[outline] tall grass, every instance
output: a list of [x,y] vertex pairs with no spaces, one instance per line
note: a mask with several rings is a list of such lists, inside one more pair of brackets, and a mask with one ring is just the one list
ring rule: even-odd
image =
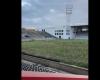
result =
[[24,51],[28,53],[29,54],[40,56],[53,59],[57,59],[65,63],[78,66],[81,67],[89,68],[88,67],[88,41],[86,40],[33,40],[35,41],[23,42],[22,43],[22,51]]

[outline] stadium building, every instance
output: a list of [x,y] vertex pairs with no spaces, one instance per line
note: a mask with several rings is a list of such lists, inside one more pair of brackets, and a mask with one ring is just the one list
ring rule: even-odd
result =
[[58,38],[63,39],[88,39],[88,25],[79,25],[75,26],[70,26],[68,30],[68,28],[65,27],[67,26],[55,27],[50,27],[42,29],[39,29],[39,31],[46,32]]

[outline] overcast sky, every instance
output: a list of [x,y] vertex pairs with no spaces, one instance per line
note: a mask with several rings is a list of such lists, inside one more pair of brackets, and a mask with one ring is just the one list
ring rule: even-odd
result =
[[22,26],[25,27],[35,26],[38,27],[50,27],[55,26],[66,25],[66,13],[65,15],[66,6],[67,4],[71,4],[73,5],[71,19],[71,25],[84,24],[84,25],[88,24],[88,0],[22,0]]

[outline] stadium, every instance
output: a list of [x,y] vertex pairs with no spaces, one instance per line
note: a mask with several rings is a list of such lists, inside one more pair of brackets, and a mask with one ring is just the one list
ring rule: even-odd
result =
[[[42,25],[38,26],[32,25],[31,28],[33,29],[28,29],[28,25],[27,28],[23,27],[21,29],[21,71],[22,75],[21,76],[21,80],[88,80],[88,26],[87,24],[71,25],[70,24],[71,20],[70,18],[72,13],[73,5],[74,4],[67,4],[65,8],[61,10],[65,10],[64,17],[65,15],[65,24],[59,25],[60,23],[55,26],[42,26]],[[39,17],[35,18],[38,13],[37,14],[33,13],[32,15],[34,16],[35,14],[35,17],[31,18],[32,16],[27,19],[24,17],[26,21],[31,21],[32,18],[32,21],[38,24],[39,21],[44,22],[44,25],[49,24],[44,21]],[[54,9],[50,8],[49,12],[46,16],[45,17],[42,15],[41,17],[49,20],[51,19],[46,17],[49,13],[57,15],[57,13],[55,14],[55,10],[57,9]],[[29,4],[25,4],[25,2],[24,2],[23,6],[27,5],[24,9],[27,7],[27,11],[28,9]],[[36,1],[36,3],[40,2],[38,1],[40,0],[33,0],[33,2]],[[43,8],[44,9],[42,4],[41,8]],[[32,9],[33,10],[34,10],[36,6]],[[55,3],[57,7],[58,4]],[[30,9],[32,8],[30,4]],[[43,12],[45,12],[44,14],[46,14],[46,11]],[[39,4],[37,5],[39,5],[38,7],[41,5]],[[27,24],[31,24],[30,22]],[[60,6],[59,8],[62,6],[58,5]],[[53,22],[56,23],[58,22]],[[63,6],[62,8],[64,8]],[[25,15],[27,15],[26,13]],[[54,17],[53,15],[51,17],[53,16]],[[35,27],[32,27],[33,26]]]

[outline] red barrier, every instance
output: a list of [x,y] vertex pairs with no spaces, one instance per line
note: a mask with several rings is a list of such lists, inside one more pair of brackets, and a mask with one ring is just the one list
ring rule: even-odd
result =
[[20,80],[88,80],[88,76],[82,75],[78,75],[68,74],[56,73],[52,73],[38,72],[24,71],[22,71],[22,79]]

